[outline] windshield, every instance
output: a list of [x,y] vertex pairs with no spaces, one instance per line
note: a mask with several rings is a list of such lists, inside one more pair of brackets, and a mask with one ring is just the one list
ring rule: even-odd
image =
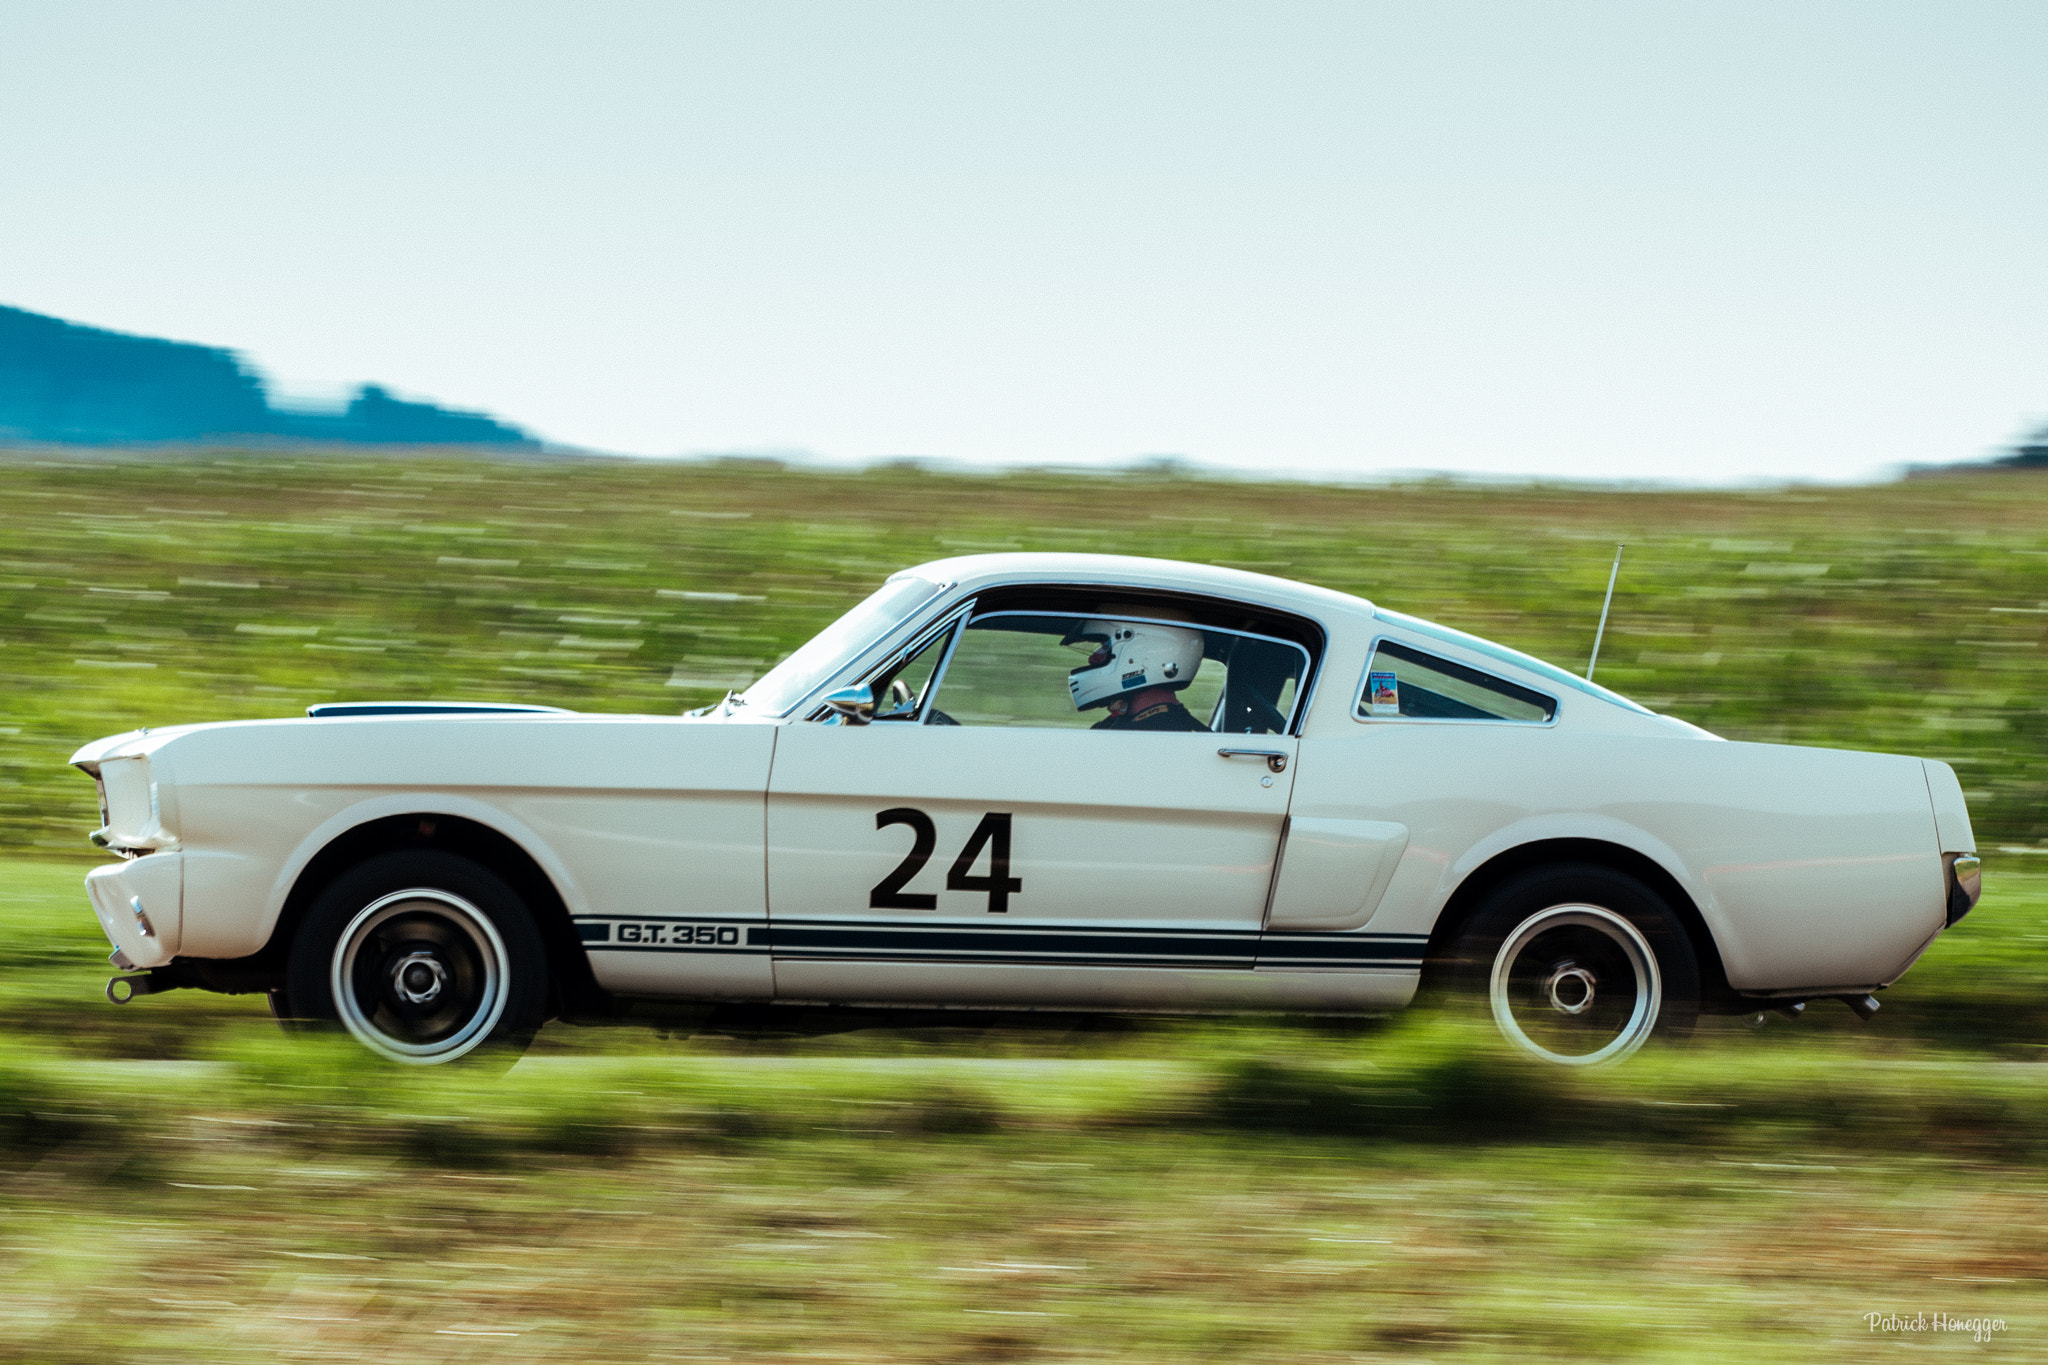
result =
[[745,691],[742,698],[748,708],[770,716],[783,716],[861,651],[892,630],[942,591],[942,586],[913,576],[900,576],[892,579],[786,658]]
[[1531,672],[1549,681],[1643,714],[1656,714],[1648,709],[1610,690],[1534,657],[1470,634],[1384,608],[1375,608],[1375,615],[1379,618],[1426,636],[1465,647],[1473,651]]

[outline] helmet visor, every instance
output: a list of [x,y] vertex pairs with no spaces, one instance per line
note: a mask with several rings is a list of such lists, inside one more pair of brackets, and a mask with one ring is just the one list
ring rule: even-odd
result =
[[1086,662],[1070,670],[1070,675],[1100,668],[1110,663],[1114,656],[1107,622],[1092,620],[1078,624],[1061,640],[1062,645],[1087,655]]

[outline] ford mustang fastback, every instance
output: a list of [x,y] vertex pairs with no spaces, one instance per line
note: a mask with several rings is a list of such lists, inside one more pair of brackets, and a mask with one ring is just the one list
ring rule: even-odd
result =
[[522,1048],[546,1019],[623,1016],[647,1001],[1001,1011],[1381,1014],[1407,1006],[1422,987],[1491,1017],[1511,1045],[1567,1066],[1611,1061],[1708,1013],[1751,1014],[1836,996],[1863,1013],[1980,894],[1974,838],[1956,774],[1940,761],[1877,753],[1724,741],[1520,652],[1338,592],[1220,567],[1112,556],[998,553],[941,560],[901,572],[745,690],[690,716],[587,714],[505,703],[369,702],[316,706],[304,717],[145,729],[87,744],[71,761],[98,782],[104,822],[92,839],[121,858],[88,875],[89,900],[114,947],[113,999],[184,987],[267,994],[281,1019],[343,1029],[388,1059],[420,1064]]

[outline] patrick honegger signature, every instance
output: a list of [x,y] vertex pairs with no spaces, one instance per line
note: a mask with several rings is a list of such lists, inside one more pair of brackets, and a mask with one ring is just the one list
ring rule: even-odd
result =
[[1861,1315],[1872,1333],[1968,1332],[1976,1342],[1984,1342],[2009,1329],[2003,1318],[1954,1316],[1940,1312],[1898,1313],[1871,1312]]

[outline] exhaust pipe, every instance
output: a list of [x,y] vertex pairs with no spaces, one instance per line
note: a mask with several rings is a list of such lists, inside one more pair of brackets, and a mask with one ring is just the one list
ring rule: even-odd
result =
[[[1867,1022],[1875,1016],[1880,1008],[1879,1002],[1871,994],[1845,994],[1826,998],[1841,999],[1862,1021]],[[1798,1021],[1809,1002],[1806,998],[1776,1002],[1770,1005],[1767,1010],[1791,1021]],[[1764,1018],[1764,1011],[1760,1011],[1753,1017],[1759,1026]]]

